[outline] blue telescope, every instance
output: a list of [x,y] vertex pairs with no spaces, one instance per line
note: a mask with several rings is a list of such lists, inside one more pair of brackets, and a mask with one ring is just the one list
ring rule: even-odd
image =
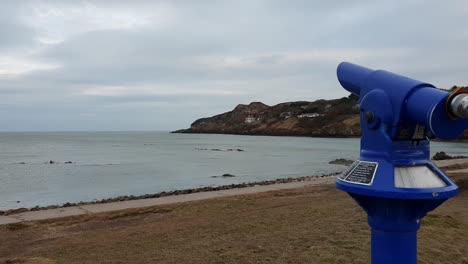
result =
[[450,139],[455,138],[468,129],[468,88],[459,88],[449,91],[438,89],[432,85],[382,70],[373,70],[343,61],[338,67],[337,74],[339,82],[345,89],[359,97],[360,119],[362,134],[361,141],[360,158],[338,176],[336,183],[337,188],[346,192],[366,211],[371,229],[371,258],[373,264],[417,264],[417,231],[420,226],[420,220],[428,213],[450,198],[457,195],[458,189],[455,183],[434,165],[430,160],[430,147],[429,138]]

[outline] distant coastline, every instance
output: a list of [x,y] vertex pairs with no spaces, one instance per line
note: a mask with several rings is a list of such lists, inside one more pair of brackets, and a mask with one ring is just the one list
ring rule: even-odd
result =
[[282,103],[273,106],[269,106],[260,102],[253,102],[247,105],[240,104],[231,111],[211,117],[199,119],[192,123],[190,128],[173,131],[173,133],[195,133],[218,134],[252,135],[275,136],[297,136],[339,138],[352,138],[359,137],[361,134],[359,123],[359,108],[357,104],[358,97],[351,95],[350,96],[332,100],[319,100],[312,102],[302,101]]

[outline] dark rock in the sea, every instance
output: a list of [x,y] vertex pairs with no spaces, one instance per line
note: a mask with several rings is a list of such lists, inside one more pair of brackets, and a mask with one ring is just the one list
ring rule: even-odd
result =
[[334,160],[329,162],[329,164],[339,165],[343,165],[348,166],[352,164],[355,161],[346,159],[340,158]]
[[56,162],[52,160],[51,161],[50,159],[49,164],[55,164]]
[[16,201],[16,203],[20,203],[20,201]]
[[[208,148],[195,148],[195,150],[199,150],[202,151],[206,150],[217,151],[225,151],[223,150],[218,148],[206,149]],[[235,151],[237,151],[241,152],[246,150],[240,149],[234,149],[230,148],[225,150],[226,151],[230,152]]]
[[431,158],[434,160],[444,160],[453,159],[468,158],[465,156],[451,156],[447,154],[443,151],[439,152],[438,152]]
[[434,160],[443,160],[452,159],[452,156],[448,155],[443,151],[439,152],[438,152],[431,158]]
[[225,174],[224,174],[220,176],[210,176],[213,178],[224,178],[235,177],[237,176],[227,173]]

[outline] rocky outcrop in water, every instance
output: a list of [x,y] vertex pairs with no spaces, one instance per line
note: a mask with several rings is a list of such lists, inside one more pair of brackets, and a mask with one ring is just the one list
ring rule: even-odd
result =
[[346,159],[340,158],[334,160],[329,162],[329,164],[337,165],[341,165],[348,166],[352,164],[355,161]]
[[431,158],[434,160],[444,160],[453,159],[468,158],[465,156],[451,156],[447,154],[443,151],[439,152],[438,152]]
[[227,178],[236,177],[235,175],[227,173],[224,174],[220,176],[212,176],[212,178]]

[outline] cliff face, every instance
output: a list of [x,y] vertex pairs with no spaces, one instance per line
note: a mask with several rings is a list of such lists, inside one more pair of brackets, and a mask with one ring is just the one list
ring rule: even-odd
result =
[[357,97],[352,96],[331,100],[320,100],[312,102],[305,102],[305,101],[282,103],[274,106],[269,106],[259,102],[254,102],[248,105],[238,105],[234,110],[208,118],[203,118],[195,121],[190,128],[174,131],[177,133],[214,133],[233,134],[256,135],[299,136],[334,137],[355,137],[360,136],[359,117],[359,109],[357,105]]

